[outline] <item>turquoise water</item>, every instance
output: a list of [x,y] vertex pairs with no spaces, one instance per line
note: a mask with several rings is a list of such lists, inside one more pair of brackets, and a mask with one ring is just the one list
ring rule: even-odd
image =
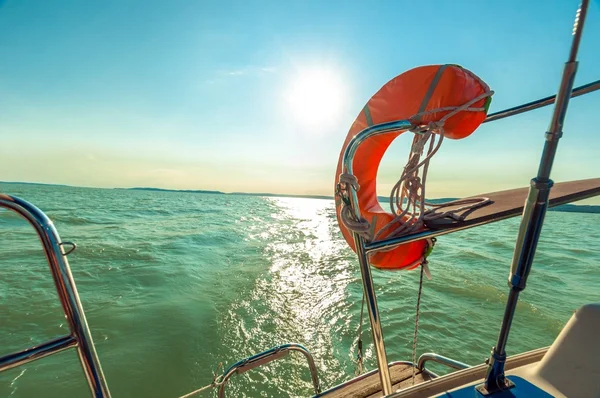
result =
[[[324,388],[352,378],[362,291],[357,261],[339,234],[332,200],[217,195],[0,184],[0,191],[22,197],[45,211],[53,219],[62,239],[76,241],[79,248],[68,257],[113,397],[176,397],[209,383],[220,361],[225,367],[240,359],[279,344],[295,342],[305,345],[314,354]],[[433,279],[424,281],[418,353],[433,351],[472,364],[481,363],[495,342],[507,294],[506,280],[519,219],[513,219],[439,238],[430,264]],[[550,344],[575,309],[585,302],[600,301],[600,227],[600,215],[551,212],[548,216],[527,289],[522,295],[507,349],[512,354]],[[43,254],[31,227],[12,213],[0,210],[0,355],[68,332]],[[0,397],[72,397],[89,396],[75,351],[71,350],[0,374]],[[389,360],[409,360],[411,356],[418,273],[374,271]],[[300,355],[293,355],[284,361],[232,378],[227,390],[233,397],[271,397],[308,396],[312,392],[308,371]],[[373,369],[375,361],[369,330],[365,325],[367,369]]]

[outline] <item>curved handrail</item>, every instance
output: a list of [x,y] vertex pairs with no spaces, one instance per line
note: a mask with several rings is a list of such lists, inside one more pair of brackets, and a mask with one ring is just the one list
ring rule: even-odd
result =
[[34,228],[42,244],[53,277],[57,292],[70,328],[70,335],[30,348],[0,358],[0,371],[6,370],[61,351],[67,348],[76,346],[79,358],[93,396],[97,398],[109,398],[110,394],[91,335],[65,253],[61,248],[63,244],[52,222],[43,211],[32,204],[20,198],[0,193],[0,207],[13,211],[27,220]]
[[306,358],[308,362],[314,389],[316,394],[321,393],[316,366],[312,355],[308,349],[299,344],[290,343],[272,348],[237,362],[228,368],[217,380],[217,385],[219,385],[219,398],[225,398],[225,386],[231,376],[235,374],[241,374],[258,367],[284,357],[291,351],[301,352]]
[[432,353],[423,353],[419,358],[417,364],[417,368],[422,371],[425,369],[425,362],[431,361],[439,363],[454,369],[460,370],[465,369],[471,367],[471,366],[462,362],[458,361],[452,359],[438,354]]

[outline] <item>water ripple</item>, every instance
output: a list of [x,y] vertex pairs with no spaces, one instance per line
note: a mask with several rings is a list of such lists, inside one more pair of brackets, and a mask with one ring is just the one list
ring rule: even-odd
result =
[[[270,347],[289,342],[302,343],[314,353],[324,387],[330,387],[353,376],[362,295],[360,273],[356,259],[339,232],[332,200],[212,195],[1,184],[0,189],[26,198],[50,213],[63,239],[76,241],[80,247],[69,258],[104,369],[114,396],[178,396],[212,381],[212,373],[222,361],[225,366]],[[514,219],[441,237],[431,257],[432,281],[424,280],[418,352],[434,351],[468,363],[481,363],[495,342],[507,294],[507,277],[519,220]],[[510,354],[550,344],[574,310],[585,302],[600,301],[598,264],[600,255],[596,215],[549,212],[526,292],[521,296],[508,349]],[[10,213],[0,210],[0,257],[3,267],[0,282],[0,317],[3,321],[0,345],[7,353],[65,333],[64,320],[42,251],[29,225]],[[419,272],[373,272],[390,360],[410,359]],[[85,381],[72,377],[79,365],[72,351],[0,374],[0,396],[85,396]],[[294,353],[281,361],[232,378],[227,393],[239,397],[277,397],[311,395],[311,382],[303,356]],[[366,367],[373,370],[376,362],[366,313],[363,327]]]

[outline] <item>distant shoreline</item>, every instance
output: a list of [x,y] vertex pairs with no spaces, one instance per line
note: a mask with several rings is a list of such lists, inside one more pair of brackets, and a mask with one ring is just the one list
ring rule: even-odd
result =
[[[215,190],[185,190],[145,187],[119,188],[109,188],[83,187],[61,184],[38,183],[28,182],[22,182],[0,181],[0,184],[33,185],[46,186],[68,187],[77,188],[104,189],[138,191],[173,192],[179,193],[202,194],[231,195],[240,196],[284,197],[293,198],[323,199],[334,200],[333,196],[321,195],[307,195],[263,193],[256,193],[234,192],[229,193]],[[551,211],[600,214],[600,205],[582,205],[564,204],[547,209]],[[441,203],[457,199],[459,198],[436,198],[427,200],[432,203]],[[378,196],[379,201],[386,202],[390,199],[386,197]]]

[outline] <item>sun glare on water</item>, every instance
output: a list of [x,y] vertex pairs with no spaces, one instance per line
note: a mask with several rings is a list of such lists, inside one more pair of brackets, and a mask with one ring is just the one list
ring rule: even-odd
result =
[[323,69],[307,69],[299,71],[292,80],[287,93],[287,98],[290,111],[294,119],[308,126],[315,127],[321,125],[330,125],[338,121],[345,105],[346,93],[345,87],[340,76],[331,70]]

